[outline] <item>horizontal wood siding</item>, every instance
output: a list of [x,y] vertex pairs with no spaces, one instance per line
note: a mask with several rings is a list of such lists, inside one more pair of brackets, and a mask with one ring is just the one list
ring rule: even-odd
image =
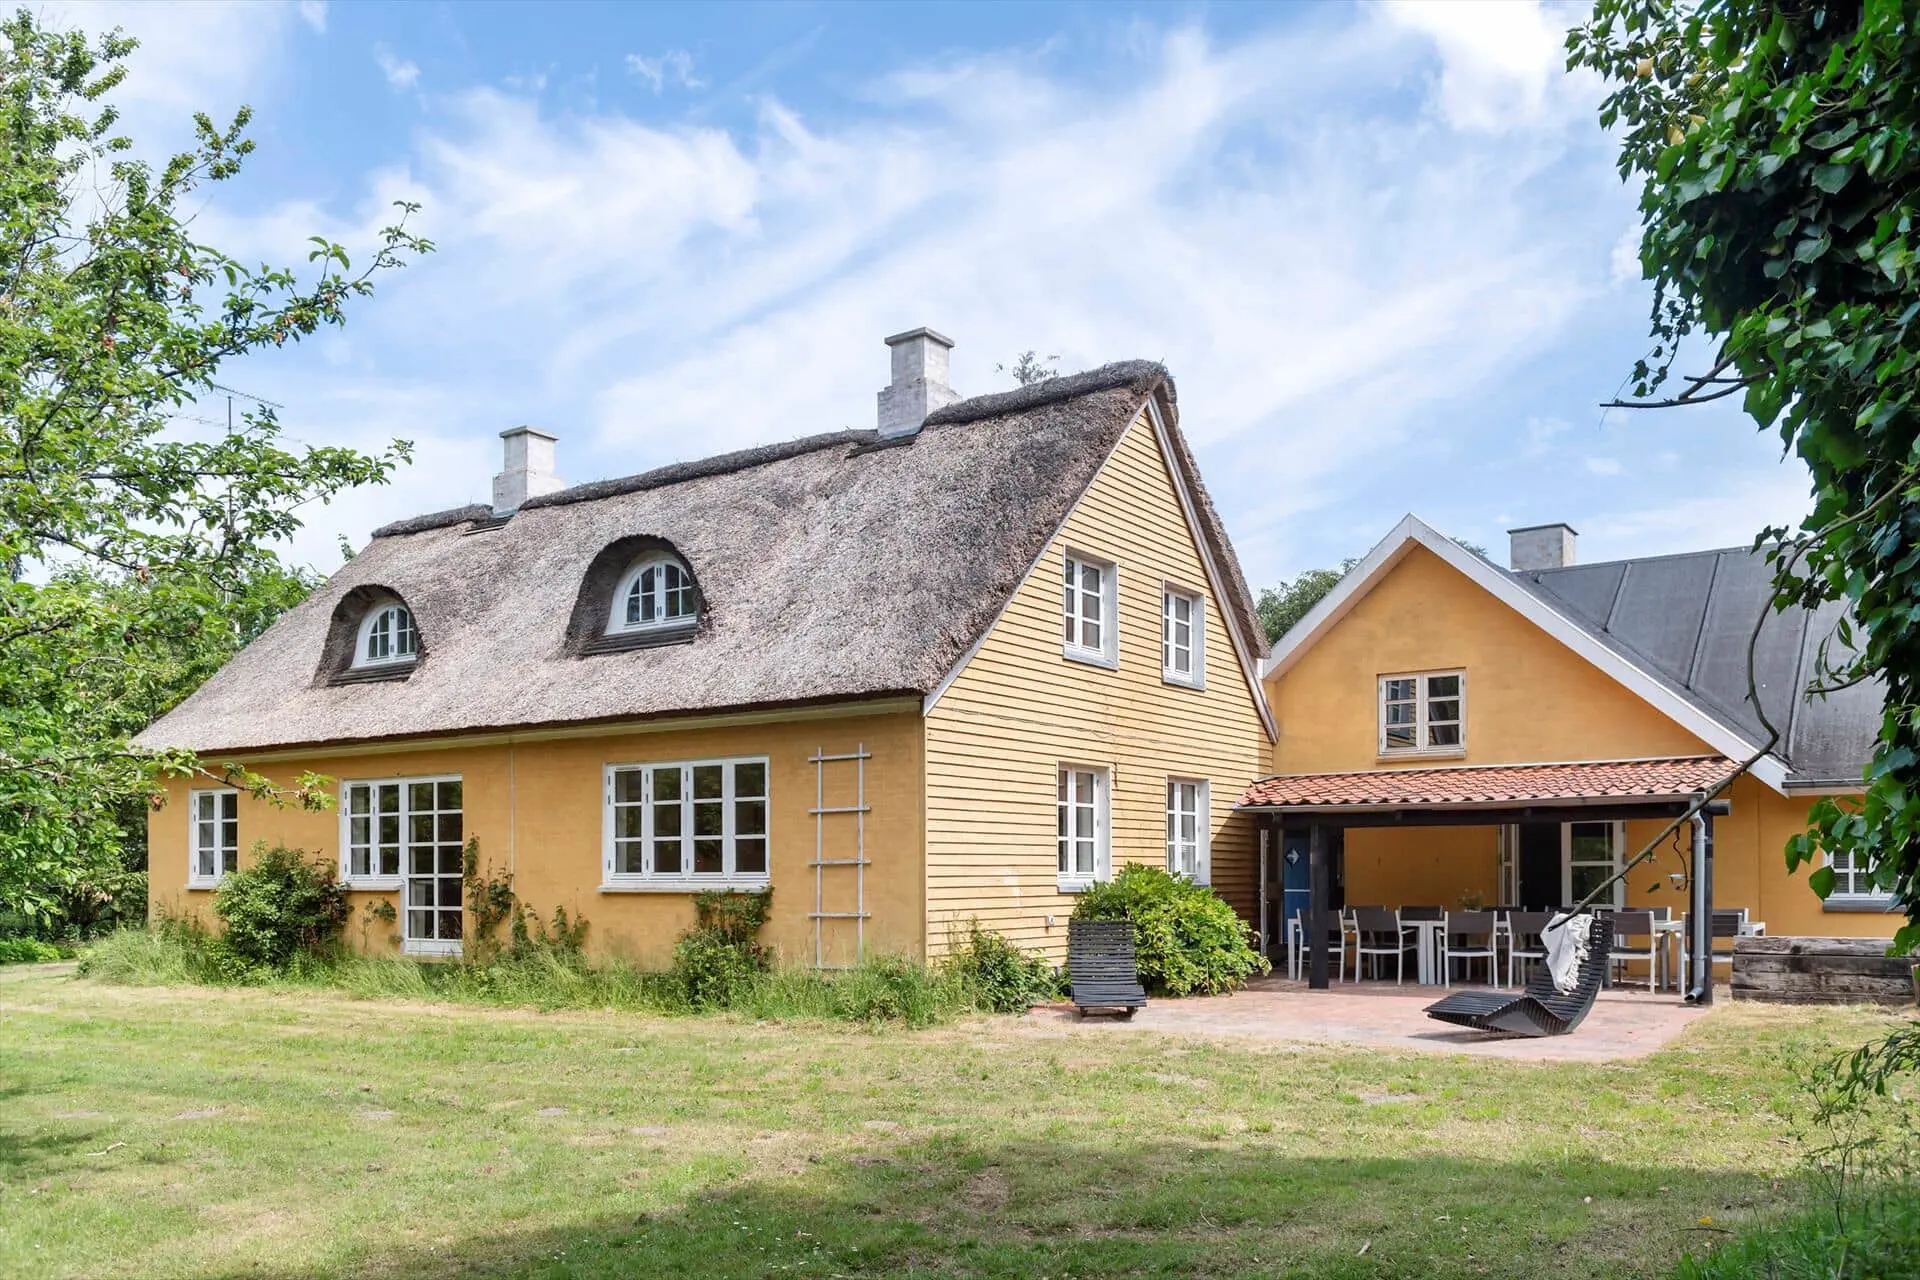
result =
[[[1212,884],[1251,921],[1256,880],[1252,823],[1231,811],[1246,783],[1261,772],[1270,747],[1152,424],[1137,421],[970,662],[934,706],[927,721],[927,887],[929,951],[938,952],[974,918],[1026,946],[1062,956],[1074,897],[1057,892],[1056,779],[1060,763],[1105,766],[1112,774],[1113,861],[1165,862],[1165,790],[1168,777],[1203,778],[1211,784]],[[1118,564],[1119,664],[1113,671],[1062,656],[1062,561],[1068,548]],[[1203,691],[1162,681],[1161,596],[1168,581],[1206,594]]]

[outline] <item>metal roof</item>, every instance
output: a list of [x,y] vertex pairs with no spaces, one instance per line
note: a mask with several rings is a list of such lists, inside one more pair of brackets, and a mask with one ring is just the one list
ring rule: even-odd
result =
[[[1768,736],[1747,689],[1747,651],[1754,624],[1771,605],[1773,568],[1763,554],[1744,547],[1512,573],[1514,579],[1705,713],[1761,743]],[[1820,645],[1829,643],[1829,663],[1840,666],[1848,655],[1835,632],[1845,607],[1828,603],[1815,611],[1799,608],[1766,613],[1753,654],[1754,681],[1765,715],[1781,732],[1774,753],[1789,763],[1788,785],[1859,784],[1870,756],[1883,711],[1884,684],[1876,680],[1827,694],[1803,693],[1816,676]]]

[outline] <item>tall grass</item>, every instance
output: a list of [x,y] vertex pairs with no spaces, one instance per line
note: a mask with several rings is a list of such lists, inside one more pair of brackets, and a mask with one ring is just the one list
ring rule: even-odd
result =
[[[274,989],[328,991],[360,999],[434,1000],[547,1010],[598,1009],[686,1016],[697,1012],[679,973],[648,969],[615,959],[589,964],[572,955],[538,949],[474,965],[340,952],[323,956],[300,956],[286,969],[272,970],[233,963],[212,935],[190,923],[164,922],[150,929],[124,929],[100,940],[82,952],[80,972],[90,979],[122,985],[244,985]],[[987,1008],[963,972],[881,956],[840,972],[780,967],[755,974],[736,991],[724,1012],[753,1021],[827,1021],[926,1026]]]
[[1879,1280],[1883,1278],[1920,1276],[1920,1200],[1908,1193],[1865,1196],[1846,1204],[1838,1214],[1824,1206],[1739,1236],[1703,1255],[1685,1257],[1674,1272],[1675,1280]]

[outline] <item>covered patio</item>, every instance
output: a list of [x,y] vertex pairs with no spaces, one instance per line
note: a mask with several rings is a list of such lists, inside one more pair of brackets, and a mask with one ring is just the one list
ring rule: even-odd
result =
[[[1328,990],[1336,976],[1334,949],[1361,942],[1361,926],[1370,918],[1405,950],[1388,981],[1450,982],[1454,967],[1445,941],[1469,910],[1486,931],[1484,948],[1472,951],[1496,986],[1515,968],[1517,928],[1599,892],[1599,909],[1649,910],[1629,901],[1620,869],[1642,847],[1627,838],[1684,844],[1684,868],[1655,883],[1678,908],[1653,908],[1643,960],[1651,988],[1659,977],[1687,975],[1681,994],[1687,1004],[1711,1004],[1713,819],[1728,812],[1725,800],[1702,803],[1735,769],[1726,756],[1701,756],[1534,764],[1423,766],[1267,777],[1248,787],[1239,808],[1257,817],[1259,834],[1258,920],[1262,947],[1275,959],[1292,952],[1309,991]],[[1468,848],[1495,853],[1497,880],[1443,887],[1430,870],[1445,860],[1416,856],[1427,847]],[[1346,872],[1350,845],[1368,845],[1370,879],[1350,886]]]

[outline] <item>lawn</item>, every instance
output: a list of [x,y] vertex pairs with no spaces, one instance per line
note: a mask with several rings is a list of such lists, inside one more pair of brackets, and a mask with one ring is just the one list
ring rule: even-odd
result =
[[1792,1201],[1796,1148],[1784,1134],[1793,1059],[1865,1038],[1888,1021],[1871,1013],[1736,1006],[1714,1012],[1659,1055],[1620,1065],[1557,1065],[1076,1031],[997,1018],[917,1032],[582,1013],[545,1014],[228,989],[113,987],[72,977],[71,966],[15,966],[0,976],[0,1275],[138,1277],[964,1275],[1598,1276],[1655,1272],[1723,1227],[1781,1211]]

